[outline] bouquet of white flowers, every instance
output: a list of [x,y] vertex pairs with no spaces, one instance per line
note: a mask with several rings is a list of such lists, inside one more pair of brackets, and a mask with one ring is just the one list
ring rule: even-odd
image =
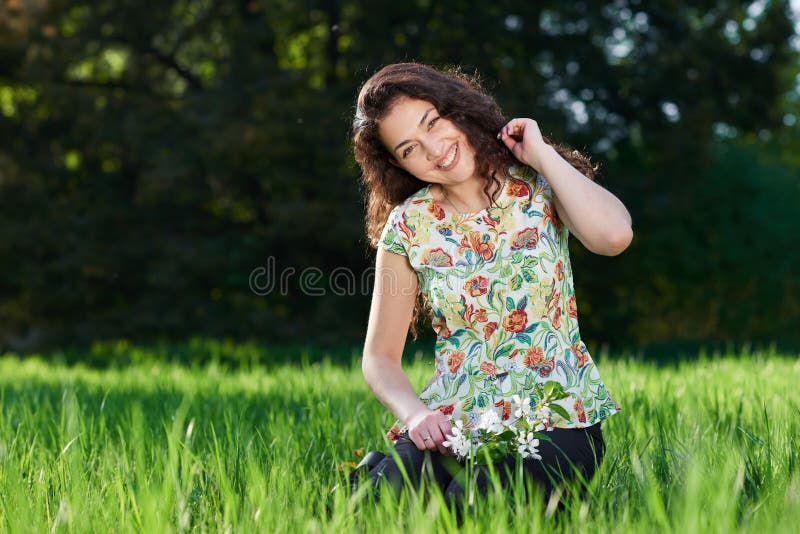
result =
[[514,419],[502,420],[495,410],[487,410],[473,430],[467,434],[461,420],[457,421],[444,445],[454,452],[459,459],[467,459],[471,467],[478,458],[487,458],[492,462],[498,460],[515,451],[523,458],[542,459],[538,452],[539,438],[546,438],[542,431],[553,430],[550,426],[550,413],[555,412],[565,418],[569,418],[567,412],[560,406],[551,402],[568,397],[560,383],[553,381],[535,385],[535,396],[538,400],[535,406],[531,406],[531,397],[522,398],[518,395],[513,395],[514,407]]

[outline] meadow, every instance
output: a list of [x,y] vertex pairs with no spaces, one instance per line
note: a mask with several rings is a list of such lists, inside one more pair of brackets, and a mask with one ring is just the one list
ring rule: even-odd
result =
[[[440,495],[406,492],[397,500],[390,493],[373,504],[364,488],[351,495],[346,483],[349,463],[361,460],[356,451],[391,448],[383,433],[393,418],[365,386],[356,351],[343,362],[314,352],[272,364],[229,365],[212,357],[203,364],[191,365],[148,359],[146,350],[130,363],[100,368],[7,354],[0,358],[0,530],[11,532],[372,532],[458,532],[454,516],[441,503]],[[606,456],[583,501],[564,493],[561,510],[541,497],[522,502],[518,487],[481,498],[459,530],[466,532],[790,532],[800,524],[800,474],[798,452],[800,430],[800,360],[795,354],[744,351],[734,354],[702,354],[670,364],[659,364],[629,355],[594,354],[604,381],[624,410],[604,422]],[[433,359],[419,350],[408,356],[406,370],[417,391],[433,373]]]

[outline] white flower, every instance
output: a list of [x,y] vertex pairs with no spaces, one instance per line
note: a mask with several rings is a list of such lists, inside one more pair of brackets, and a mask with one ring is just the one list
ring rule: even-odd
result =
[[543,459],[538,453],[539,440],[535,438],[533,432],[521,432],[518,438],[519,445],[517,450],[523,458]]
[[531,414],[532,410],[530,403],[530,397],[526,397],[523,401],[518,394],[512,397],[516,407],[514,413],[515,417],[520,418],[525,417]]
[[459,420],[452,429],[452,434],[445,436],[448,440],[444,441],[443,445],[451,449],[458,457],[465,457],[469,455],[471,447],[471,441],[470,437],[464,434],[463,421]]
[[542,403],[538,405],[534,414],[534,418],[537,420],[549,420],[551,415],[550,409],[548,403]]
[[484,429],[491,433],[496,433],[494,434],[502,433],[505,429],[503,424],[499,416],[496,411],[490,409],[483,413],[479,422],[476,427],[478,429]]

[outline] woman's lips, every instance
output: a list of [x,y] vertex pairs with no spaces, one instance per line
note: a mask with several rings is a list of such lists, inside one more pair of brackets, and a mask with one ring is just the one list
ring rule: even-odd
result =
[[437,168],[443,171],[447,171],[453,168],[458,161],[460,153],[457,141],[448,151],[448,152],[442,160],[442,162],[447,162],[451,156],[452,158],[448,166],[442,166],[441,164],[437,164]]

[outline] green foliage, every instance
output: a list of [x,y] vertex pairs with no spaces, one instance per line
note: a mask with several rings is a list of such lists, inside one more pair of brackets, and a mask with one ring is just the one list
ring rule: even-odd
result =
[[[80,0],[72,2],[18,3],[0,9],[0,218],[0,345],[24,352],[58,345],[88,345],[95,339],[179,340],[198,334],[285,343],[306,340],[331,346],[362,341],[371,288],[362,283],[372,262],[363,232],[362,193],[346,137],[358,85],[383,64],[407,59],[479,70],[508,116],[533,116],[550,138],[586,151],[603,166],[599,182],[625,201],[633,217],[635,242],[620,258],[594,257],[573,240],[573,262],[583,336],[621,346],[704,340],[740,342],[765,338],[799,344],[797,321],[796,248],[769,249],[768,242],[786,243],[793,234],[785,212],[776,216],[772,201],[796,206],[799,143],[787,111],[798,102],[794,83],[799,54],[788,45],[793,32],[786,1],[769,2],[762,13],[750,13],[737,3],[717,2],[700,11],[691,2],[642,2],[629,5],[553,1],[487,5],[476,11],[469,3],[417,1],[394,6],[390,17],[378,2],[214,2],[186,0],[149,3]],[[270,260],[288,277],[285,288],[261,296],[250,289],[250,276]],[[353,272],[357,287],[335,292],[336,268]],[[303,291],[299,277],[305,268],[319,269],[321,278]],[[768,162],[766,139],[781,155]],[[751,192],[737,193],[724,176]]]
[[[327,354],[313,349],[307,362],[227,371],[215,363],[193,368],[160,362],[160,356],[128,367],[99,370],[50,363],[51,356],[21,359],[5,354],[0,363],[0,531],[216,531],[363,532],[379,527],[387,532],[456,531],[456,523],[434,486],[419,492],[404,492],[398,501],[388,493],[373,505],[366,486],[351,494],[347,486],[348,463],[361,460],[356,450],[390,450],[384,434],[391,417],[366,387],[356,359],[349,365],[331,365]],[[797,355],[760,352],[695,357],[694,361],[661,367],[628,358],[601,361],[604,379],[624,409],[602,423],[606,454],[582,501],[570,485],[553,501],[515,481],[511,487],[475,499],[468,523],[474,531],[509,532],[777,532],[791,531],[800,519],[800,465],[797,454],[800,431]],[[427,362],[417,361],[407,367],[413,387],[420,388],[432,372]],[[206,352],[220,349],[208,342]]]

